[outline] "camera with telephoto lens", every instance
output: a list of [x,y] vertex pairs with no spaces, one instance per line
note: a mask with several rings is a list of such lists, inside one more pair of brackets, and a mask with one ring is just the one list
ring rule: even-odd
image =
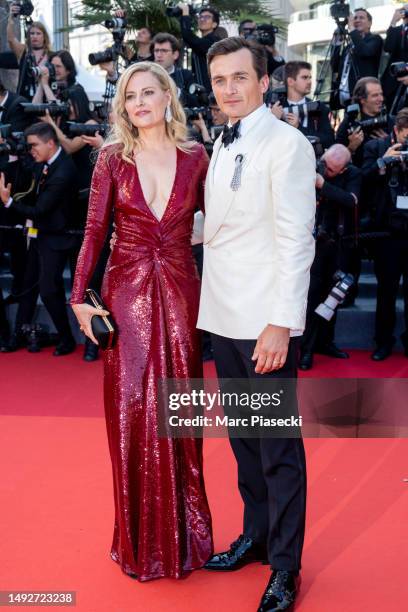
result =
[[88,61],[93,66],[113,61],[116,62],[123,53],[124,39],[128,22],[125,18],[112,17],[112,18],[105,20],[102,25],[111,31],[114,42],[114,44],[101,52],[91,53],[88,56]]
[[108,133],[110,125],[106,124],[84,124],[68,121],[67,123],[69,130],[70,135],[75,136],[95,136],[97,131],[103,138]]
[[[173,17],[178,19],[183,16],[182,15],[182,10],[176,3],[172,3],[166,8],[165,13],[167,17]],[[188,7],[189,11],[189,15],[192,17],[196,15],[202,7],[200,7],[200,9],[195,8],[193,5],[189,4]]]
[[186,116],[187,121],[191,121],[198,120],[199,118],[199,114],[201,114],[203,119],[206,120],[209,118],[209,111],[208,107],[204,106],[199,106],[201,107],[184,107],[184,112]]
[[0,124],[0,137],[4,140],[0,145],[0,169],[3,173],[6,169],[9,161],[9,156],[15,156],[22,160],[29,152],[29,147],[28,147],[24,132],[12,132],[12,128],[11,124]]
[[328,321],[332,319],[338,306],[343,303],[350,289],[354,283],[354,276],[351,274],[347,274],[340,270],[339,270],[334,273],[333,279],[336,283],[331,290],[325,301],[320,304],[315,310],[316,314]]
[[34,10],[34,6],[30,0],[8,0],[8,3],[12,6],[18,6],[19,8],[19,13],[14,16],[16,17],[30,17]]
[[20,103],[20,105],[23,109],[25,113],[42,116],[45,115],[47,110],[51,117],[64,116],[69,116],[70,110],[70,105],[67,103],[50,102],[52,103],[32,104],[34,103]]
[[392,77],[397,78],[404,77],[408,75],[408,63],[404,62],[395,62],[390,65],[390,66],[389,70]]
[[361,114],[361,110],[359,104],[351,104],[346,109],[346,113],[349,120],[350,128],[352,131],[358,127],[362,128],[364,132],[369,132],[374,129],[387,129],[389,121],[387,113],[382,113],[375,117],[368,119],[361,120],[359,118]]
[[[401,147],[398,150],[398,156],[387,156],[381,157],[377,159],[377,165],[380,175],[382,176],[386,175],[387,169],[392,169],[396,167],[401,167],[404,172],[407,172],[408,150],[408,138],[403,142]],[[393,177],[394,181],[397,180],[398,183],[398,177]]]
[[192,83],[189,87],[189,92],[191,95],[195,95],[198,100],[199,105],[208,106],[209,102],[208,92],[207,92],[206,88],[201,85],[196,83]]
[[343,0],[332,0],[332,5],[330,8],[330,13],[332,18],[337,21],[347,21],[350,15],[350,5]]

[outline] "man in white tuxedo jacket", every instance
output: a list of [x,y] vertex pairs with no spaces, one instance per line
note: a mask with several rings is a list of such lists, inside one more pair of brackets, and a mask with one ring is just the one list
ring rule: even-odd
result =
[[[263,95],[268,86],[265,51],[260,45],[233,37],[214,43],[208,54],[208,64],[214,93],[219,107],[229,117],[230,127],[216,142],[206,181],[204,240],[204,264],[198,328],[211,332],[217,374],[220,379],[295,378],[297,357],[296,338],[304,330],[310,268],[314,257],[313,229],[315,210],[315,157],[311,145],[299,131],[275,118],[263,103]],[[206,569],[235,570],[252,561],[269,562],[273,571],[259,606],[259,612],[289,609],[295,600],[304,534],[306,491],[306,473],[303,441],[298,438],[229,438],[238,464],[238,484],[244,504],[243,532],[227,551],[217,554],[207,562]]]

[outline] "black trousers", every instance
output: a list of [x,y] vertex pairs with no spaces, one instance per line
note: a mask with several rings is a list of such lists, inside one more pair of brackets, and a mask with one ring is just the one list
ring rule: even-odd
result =
[[[258,543],[267,547],[270,564],[275,569],[299,572],[301,565],[301,557],[304,539],[306,496],[306,466],[303,442],[301,438],[282,439],[278,438],[231,438],[230,443],[238,465],[238,485],[244,504],[243,533]],[[248,379],[271,377],[278,378],[297,378],[297,339],[290,339],[288,356],[284,367],[277,371],[264,375],[256,374],[254,370],[255,366],[251,358],[256,342],[255,340],[235,340],[211,334],[217,375],[221,379],[229,378]]]
[[379,240],[375,250],[374,268],[377,279],[377,300],[375,326],[375,340],[377,345],[391,347],[396,339],[393,334],[396,321],[396,302],[401,276],[403,277],[404,314],[405,328],[402,338],[404,345],[408,348],[408,235],[404,236],[393,235],[389,238]]
[[63,279],[63,272],[69,256],[69,250],[52,250],[45,240],[31,239],[28,251],[27,263],[22,296],[19,301],[19,305],[16,318],[16,331],[24,324],[31,324],[34,314],[39,294],[56,328],[61,340],[71,342],[73,338],[69,322],[66,306],[66,300]]

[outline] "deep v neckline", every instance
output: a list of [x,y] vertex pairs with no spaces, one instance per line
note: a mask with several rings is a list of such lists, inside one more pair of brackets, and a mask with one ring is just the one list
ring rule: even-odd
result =
[[179,150],[176,146],[176,165],[174,178],[172,183],[172,187],[162,215],[160,218],[157,217],[153,210],[149,205],[144,194],[144,193],[138,170],[136,159],[134,159],[134,166],[136,171],[137,179],[142,197],[144,203],[147,209],[152,216],[158,223],[162,222],[164,218],[171,203],[172,197],[174,194],[178,175],[179,159]]

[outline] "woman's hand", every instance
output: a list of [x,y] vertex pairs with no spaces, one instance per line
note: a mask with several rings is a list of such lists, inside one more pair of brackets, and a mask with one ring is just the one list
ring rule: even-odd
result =
[[96,131],[95,136],[91,136],[81,135],[82,140],[84,143],[89,145],[96,149],[98,149],[102,147],[104,143],[104,138],[99,134],[100,133]]
[[72,309],[78,321],[81,331],[97,345],[99,345],[92,331],[91,322],[92,317],[96,315],[99,316],[107,316],[111,313],[105,310],[98,309],[85,303],[80,304],[76,304],[72,305]]

